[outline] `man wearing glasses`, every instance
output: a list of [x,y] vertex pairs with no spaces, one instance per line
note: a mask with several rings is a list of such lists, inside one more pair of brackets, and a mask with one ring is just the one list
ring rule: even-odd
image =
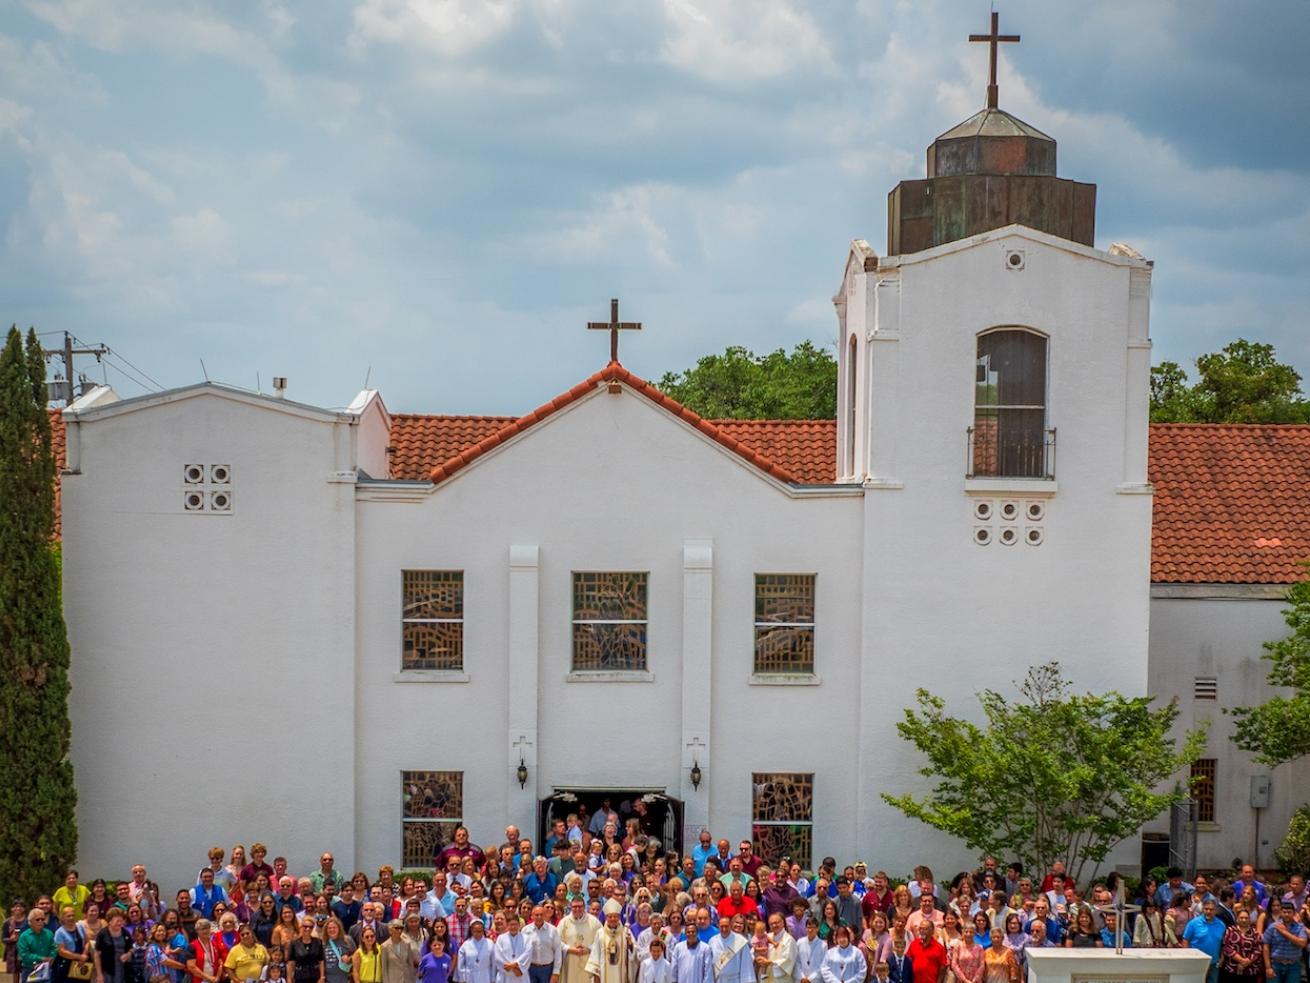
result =
[[748,840],[742,840],[739,844],[738,858],[740,859],[743,872],[753,880],[756,876],[758,871],[763,862],[760,858],[753,855],[752,843]]

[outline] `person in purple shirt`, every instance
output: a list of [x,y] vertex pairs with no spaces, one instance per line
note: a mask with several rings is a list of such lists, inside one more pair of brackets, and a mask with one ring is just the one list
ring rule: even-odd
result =
[[451,956],[445,952],[445,941],[443,937],[434,935],[431,940],[429,952],[424,955],[418,965],[416,975],[417,983],[448,983],[452,961]]
[[1239,897],[1244,887],[1251,886],[1255,893],[1257,901],[1262,907],[1266,904],[1268,893],[1265,884],[1257,880],[1253,866],[1248,864],[1241,867],[1239,882],[1234,884],[1233,886]]
[[800,893],[788,882],[785,871],[781,868],[774,873],[772,883],[763,891],[762,898],[765,919],[776,913],[785,918],[788,914],[793,901],[801,898]]

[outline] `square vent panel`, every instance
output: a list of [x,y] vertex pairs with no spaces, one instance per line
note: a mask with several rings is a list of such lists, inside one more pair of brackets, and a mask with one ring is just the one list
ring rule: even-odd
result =
[[183,487],[182,506],[184,512],[196,514],[231,514],[233,510],[232,466],[220,463],[186,463],[182,469]]

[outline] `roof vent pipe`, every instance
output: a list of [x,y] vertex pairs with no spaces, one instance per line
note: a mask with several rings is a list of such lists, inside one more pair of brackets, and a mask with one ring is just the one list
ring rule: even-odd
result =
[[280,399],[285,397],[287,386],[287,377],[281,376],[273,376],[273,387],[276,397]]

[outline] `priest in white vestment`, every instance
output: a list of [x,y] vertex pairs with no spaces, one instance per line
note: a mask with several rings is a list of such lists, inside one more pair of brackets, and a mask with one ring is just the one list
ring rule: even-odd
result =
[[635,940],[627,927],[620,922],[623,906],[611,898],[602,908],[605,919],[595,936],[584,971],[598,983],[636,983],[638,971]]
[[715,983],[757,983],[748,938],[732,930],[731,920],[725,917],[720,920],[719,933],[710,938],[709,943],[713,959]]
[[587,913],[584,898],[574,896],[571,900],[569,914],[560,920],[558,926],[563,953],[558,983],[591,983],[586,968],[594,940],[601,927],[599,920]]
[[782,983],[791,979],[797,958],[796,941],[786,929],[784,917],[776,912],[768,918],[769,940],[768,956],[757,957],[756,962],[757,977],[765,983]]

